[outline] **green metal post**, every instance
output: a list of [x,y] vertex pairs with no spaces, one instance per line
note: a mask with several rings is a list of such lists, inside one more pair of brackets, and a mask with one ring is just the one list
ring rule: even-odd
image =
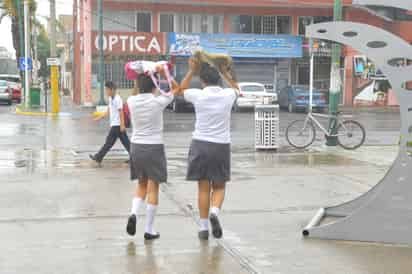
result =
[[[337,115],[342,92],[342,82],[340,73],[341,61],[341,46],[337,43],[333,44],[332,53],[331,81],[330,89],[329,104],[329,111],[331,115]],[[342,0],[334,0],[334,21],[341,21],[343,16],[342,4]],[[336,119],[331,118],[329,122],[329,128],[332,135],[337,135],[337,126]],[[337,146],[337,137],[327,137],[327,146]]]
[[105,105],[104,96],[104,85],[105,79],[104,66],[104,60],[103,39],[103,5],[102,0],[98,0],[98,4],[99,24],[99,36],[98,40],[99,48],[99,70],[100,86],[99,84],[100,92],[100,96],[99,105]]
[[[19,58],[23,56],[25,51],[24,43],[23,24],[23,14],[21,9],[22,7],[21,2],[20,0],[16,0],[18,20],[19,38]],[[26,92],[25,81],[23,81],[24,77],[24,71],[23,74],[23,78],[21,82],[22,83],[23,91],[22,98],[26,98]]]

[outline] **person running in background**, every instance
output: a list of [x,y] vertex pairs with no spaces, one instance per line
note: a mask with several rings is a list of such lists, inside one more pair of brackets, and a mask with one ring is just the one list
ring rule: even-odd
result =
[[[163,113],[165,109],[173,100],[173,95],[166,95],[162,94],[156,97],[157,88],[151,77],[143,74],[138,76],[139,93],[128,98],[128,104],[131,116],[131,122],[133,130],[133,134],[131,140],[130,169],[132,182],[137,182],[136,190],[132,202],[131,212],[127,224],[126,230],[129,235],[134,236],[136,232],[136,228],[138,212],[142,204],[147,200],[146,211],[146,221],[144,238],[147,240],[153,240],[159,238],[160,234],[154,229],[154,221],[159,202],[159,184],[167,181],[167,164],[163,139]],[[178,84],[173,79],[172,84],[172,94],[178,93],[179,88]]]
[[94,155],[89,155],[91,159],[95,161],[99,164],[101,163],[106,155],[110,150],[116,142],[118,138],[130,155],[130,143],[129,139],[127,135],[125,124],[125,119],[123,111],[123,103],[122,99],[116,92],[116,85],[111,81],[105,82],[105,88],[106,94],[109,98],[109,102],[108,109],[104,114],[96,118],[95,120],[98,121],[108,116],[110,117],[110,130],[105,142],[102,148]]
[[[224,201],[226,182],[230,181],[231,171],[231,147],[230,124],[232,108],[237,96],[238,85],[231,77],[227,69],[223,68],[222,76],[231,88],[224,89],[220,87],[221,83],[221,76],[218,70],[207,63],[197,63],[193,59],[189,59],[189,66],[190,69],[181,84],[181,90],[186,101],[190,102],[194,105],[196,116],[196,123],[188,158],[188,163],[187,180],[192,181],[197,181],[199,190],[198,197],[198,203],[200,214],[200,230],[198,235],[201,240],[208,240],[209,236],[209,219],[212,227],[212,233],[215,238],[221,238],[223,234],[221,225],[218,217]],[[195,71],[200,67],[199,76],[204,89],[189,89],[190,83]]]

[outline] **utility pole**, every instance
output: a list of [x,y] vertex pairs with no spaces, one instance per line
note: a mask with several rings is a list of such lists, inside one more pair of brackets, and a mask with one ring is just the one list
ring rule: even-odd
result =
[[[23,18],[22,11],[21,6],[22,8],[21,2],[20,0],[16,0],[17,9],[18,19],[19,38],[19,58],[23,56],[24,50],[24,42],[23,23]],[[24,84],[22,84],[23,92],[23,100],[25,100],[26,88],[24,83],[26,82],[24,81],[20,81]]]
[[[341,95],[342,86],[342,82],[340,73],[341,61],[341,46],[335,42],[332,47],[332,59],[330,88],[329,105],[329,111],[331,115],[336,115],[338,112],[338,108]],[[342,21],[342,0],[334,0],[334,21]],[[330,135],[337,135],[337,123],[335,118],[330,118],[329,125],[330,132],[333,133]],[[329,146],[337,146],[337,136],[333,137],[327,137],[327,142],[325,143]]]
[[30,56],[29,51],[29,38],[30,34],[29,29],[29,5],[28,0],[24,0],[24,36],[25,50],[24,48],[25,56],[25,107],[28,108],[29,106],[29,95],[30,91],[29,76],[29,61],[28,61]]
[[51,57],[57,57],[56,46],[56,11],[55,0],[49,0],[50,6],[50,51]]
[[72,38],[72,48],[73,52],[72,57],[72,92],[74,101],[77,103],[77,88],[76,84],[78,80],[77,77],[77,59],[76,61],[77,53],[76,48],[78,47],[77,42],[77,36],[78,16],[78,9],[77,0],[73,0],[73,13]]
[[100,92],[100,96],[99,105],[105,105],[104,96],[104,85],[105,79],[104,64],[104,60],[103,39],[103,0],[98,0],[98,4],[99,24],[99,36],[98,40],[99,48],[99,70],[100,86],[99,84]]
[[[51,65],[51,91],[52,113],[59,113],[59,93],[58,78],[59,68],[57,64]],[[51,26],[50,33],[50,52],[52,58],[57,58],[56,43],[56,9],[55,0],[50,0],[50,28]]]
[[312,37],[309,41],[310,63],[310,86],[309,91],[310,95],[309,102],[309,107],[308,112],[311,113],[312,113],[313,105],[313,98],[314,80],[314,43]]

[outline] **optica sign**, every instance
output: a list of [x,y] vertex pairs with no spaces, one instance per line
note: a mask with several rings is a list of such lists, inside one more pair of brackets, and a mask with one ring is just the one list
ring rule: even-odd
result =
[[[166,52],[166,33],[147,33],[125,32],[104,32],[103,37],[103,48],[105,53],[127,54],[150,55],[164,55]],[[97,53],[99,49],[99,37],[97,32],[93,32],[93,52]]]

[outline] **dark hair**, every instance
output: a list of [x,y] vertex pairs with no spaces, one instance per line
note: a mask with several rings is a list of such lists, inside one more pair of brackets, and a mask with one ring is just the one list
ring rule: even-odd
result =
[[[137,81],[138,79],[139,92],[142,93],[152,93],[154,88],[156,88],[156,87],[152,80],[150,76],[143,74],[139,74]],[[156,78],[156,75],[155,76]]]
[[115,83],[111,81],[107,81],[105,84],[105,87],[110,89],[112,90],[116,90],[116,85]]
[[221,78],[219,73],[217,69],[211,66],[210,64],[206,63],[202,63],[200,69],[199,76],[202,81],[207,85],[219,85]]

